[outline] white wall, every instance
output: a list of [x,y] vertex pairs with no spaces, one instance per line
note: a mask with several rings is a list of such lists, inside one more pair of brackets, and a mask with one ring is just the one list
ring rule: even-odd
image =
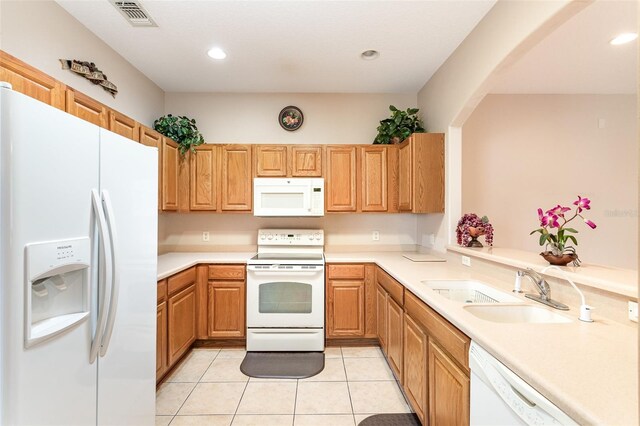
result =
[[423,215],[418,220],[418,240],[424,240],[428,234],[436,234],[436,249],[443,250],[454,234],[455,225],[461,214],[461,141],[459,128],[487,92],[501,71],[524,55],[528,50],[565,21],[590,4],[590,0],[522,1],[503,1],[497,2],[488,13],[418,93],[418,106],[425,114],[425,124],[430,131],[446,133],[446,173],[445,214]]
[[[417,100],[416,94],[227,94],[221,93],[203,94],[181,93],[167,93],[165,97],[165,112],[177,115],[185,115],[196,119],[198,127],[208,143],[289,143],[312,144],[371,144],[377,133],[376,129],[380,121],[390,115],[388,108],[390,104],[403,109],[416,106]],[[285,131],[280,126],[277,119],[280,110],[289,105],[300,107],[304,115],[304,122],[299,130],[292,132]]]
[[[232,250],[248,249],[248,246],[255,246],[258,228],[317,228],[325,230],[325,245],[333,249],[346,249],[350,247],[360,250],[400,249],[404,246],[409,249],[414,249],[416,244],[415,240],[417,216],[409,214],[342,214],[328,215],[321,218],[256,218],[250,215],[240,214],[216,214],[208,213],[196,214],[192,213],[188,214],[165,213],[160,216],[161,228],[159,236],[159,252],[187,250],[205,251],[223,247]],[[202,231],[210,231],[210,242],[202,242]],[[380,241],[372,241],[372,233],[375,229],[380,232]]]
[[[592,209],[584,214],[599,226],[593,231],[578,219],[571,223],[578,232],[578,252],[582,261],[633,269],[637,268],[638,157],[636,107],[636,95],[487,95],[463,125],[462,166],[462,212],[475,212],[480,215],[488,215],[495,229],[495,245],[532,251],[540,250],[537,235],[529,236],[530,231],[538,227],[537,208],[549,209],[558,204],[569,206],[579,195],[590,198]],[[603,129],[599,127],[599,120],[605,120]]]
[[[1,0],[0,5],[0,48],[6,52],[114,109],[119,111],[150,127],[155,119],[162,115],[164,104],[164,92],[117,53],[53,1],[9,1]],[[76,59],[94,62],[118,88],[119,92],[114,98],[100,87],[69,71],[62,69],[59,59]]]

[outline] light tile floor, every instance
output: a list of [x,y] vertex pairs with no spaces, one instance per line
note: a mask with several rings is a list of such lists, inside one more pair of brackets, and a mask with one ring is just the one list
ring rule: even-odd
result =
[[328,348],[325,352],[325,369],[319,374],[311,378],[296,380],[256,379],[244,375],[239,368],[245,354],[245,350],[229,349],[194,349],[182,363],[158,389],[156,403],[156,426],[200,425],[313,426],[353,426],[372,414],[411,412],[379,348],[375,347],[344,348]]

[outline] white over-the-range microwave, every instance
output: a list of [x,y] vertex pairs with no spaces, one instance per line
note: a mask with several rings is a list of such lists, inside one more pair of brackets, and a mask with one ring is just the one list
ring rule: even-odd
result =
[[324,216],[324,178],[254,178],[253,192],[254,200],[254,216],[278,216],[282,217],[295,216]]

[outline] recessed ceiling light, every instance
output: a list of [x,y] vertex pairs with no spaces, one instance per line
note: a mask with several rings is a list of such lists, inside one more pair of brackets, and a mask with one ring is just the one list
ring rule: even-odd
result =
[[212,58],[215,59],[225,59],[227,55],[226,54],[221,48],[216,47],[211,49],[206,53]]
[[624,44],[630,42],[634,40],[638,37],[638,33],[624,33],[617,36],[609,42],[611,43],[609,44],[615,45],[619,45]]
[[378,51],[374,50],[365,50],[360,55],[363,60],[372,60],[378,58],[380,54],[379,53]]

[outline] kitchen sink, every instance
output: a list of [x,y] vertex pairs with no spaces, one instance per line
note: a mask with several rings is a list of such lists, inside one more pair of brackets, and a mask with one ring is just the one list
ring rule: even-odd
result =
[[435,292],[446,298],[455,301],[465,303],[508,303],[521,302],[521,300],[514,296],[495,289],[488,285],[478,281],[472,280],[427,280],[421,282]]
[[493,322],[508,323],[569,323],[571,320],[546,308],[532,305],[523,305],[488,305],[466,306],[464,307],[468,312],[481,319]]

